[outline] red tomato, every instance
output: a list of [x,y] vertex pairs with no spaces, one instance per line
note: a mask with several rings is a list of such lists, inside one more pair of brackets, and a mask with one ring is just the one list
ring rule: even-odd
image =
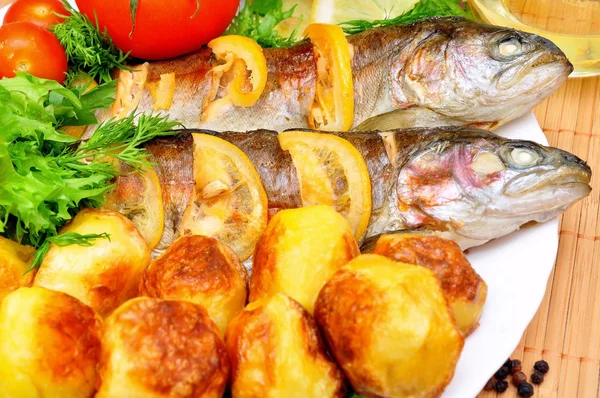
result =
[[[223,33],[233,18],[239,6],[239,0],[139,0],[136,14],[134,34],[130,37],[132,26],[130,7],[130,0],[76,0],[79,10],[93,20],[96,13],[101,31],[106,27],[115,44],[125,52],[130,51],[132,56],[151,60],[172,58],[196,50],[209,41]],[[197,12],[198,3],[200,7]]]
[[21,21],[31,22],[47,30],[51,26],[63,21],[64,19],[53,13],[68,15],[67,11],[60,0],[18,0],[9,7],[4,18],[4,24]]
[[0,77],[15,77],[15,71],[25,71],[37,77],[55,80],[60,83],[64,81],[67,68],[67,59],[65,51],[60,43],[52,33],[29,22],[15,22],[0,26]]

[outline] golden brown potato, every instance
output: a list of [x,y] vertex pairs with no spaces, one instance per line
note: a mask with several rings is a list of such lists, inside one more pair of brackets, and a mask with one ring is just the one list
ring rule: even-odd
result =
[[147,398],[222,397],[229,375],[229,361],[225,346],[219,335],[219,331],[204,308],[197,304],[184,301],[164,300],[152,298],[136,298],[125,303],[106,319],[102,345],[100,372],[102,384],[95,398],[113,398],[117,397],[138,398]]
[[373,397],[430,397],[439,395],[453,377],[456,364],[463,347],[464,338],[456,326],[449,307],[443,295],[439,281],[433,272],[423,267],[396,262],[379,255],[368,254],[359,256],[343,267],[325,284],[318,297],[315,308],[315,318],[322,328],[334,356],[358,393]]
[[22,287],[31,285],[35,272],[24,273],[29,269],[36,248],[29,246],[25,246],[0,236],[0,303],[4,296],[12,291]]
[[219,243],[216,239],[198,235],[191,235],[180,238],[145,270],[140,286],[140,294],[158,298],[186,300],[202,305],[207,311],[220,330],[223,336],[230,320],[245,307],[247,296],[247,285],[248,273],[231,249]]
[[38,287],[23,287],[5,296],[0,306],[0,398],[87,398],[92,396],[99,383],[99,379],[96,369],[100,356],[101,319],[93,310],[76,299],[66,294]]
[[250,285],[250,302],[271,296],[282,291],[297,301],[312,314],[318,293],[327,280],[342,266],[360,253],[349,223],[330,206],[312,206],[308,207],[280,211],[271,220],[256,247],[253,259],[253,267]]
[[143,271],[150,262],[150,249],[131,221],[118,213],[107,210],[86,209],[79,212],[75,218],[61,230],[61,233],[72,232],[83,234],[94,234],[109,233],[110,239],[96,239],[90,247],[75,245],[60,247],[52,245],[37,273],[33,285],[64,292],[77,298],[94,309],[102,316],[107,316],[122,303],[137,295],[138,287]]
[[261,398],[296,397],[316,398],[342,397],[344,392],[343,375],[337,366],[326,354],[313,318],[300,304],[281,292],[269,298],[250,303],[246,309],[232,320],[226,334],[226,344],[232,366],[232,398],[256,397]]
[[457,325],[462,332],[466,336],[476,329],[487,297],[487,285],[475,271],[463,253],[458,244],[453,241],[433,236],[423,236],[412,234],[391,234],[380,237],[373,252],[401,262],[423,266],[433,271],[441,281],[443,292],[453,311]]

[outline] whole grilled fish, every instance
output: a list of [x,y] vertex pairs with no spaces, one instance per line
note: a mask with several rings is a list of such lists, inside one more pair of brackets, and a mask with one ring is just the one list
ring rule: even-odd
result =
[[[508,234],[531,221],[544,222],[562,213],[570,206],[590,193],[591,170],[584,161],[565,151],[527,141],[507,139],[486,131],[470,127],[441,127],[357,133],[335,134],[349,141],[359,152],[365,161],[371,182],[372,207],[364,210],[371,213],[365,240],[384,233],[402,230],[417,230],[455,240],[465,249]],[[235,145],[247,155],[261,178],[267,196],[270,216],[278,210],[302,206],[301,189],[296,169],[290,153],[281,149],[276,131],[259,130],[244,133],[196,131],[221,138]],[[194,178],[193,162],[194,142],[190,132],[183,131],[175,137],[156,139],[148,146],[162,186],[165,211],[165,228],[161,245],[164,250],[180,234],[179,225],[193,194]],[[350,184],[349,179],[338,184]]]
[[[362,130],[382,128],[374,117],[384,114],[383,128],[429,127],[440,125],[474,125],[492,128],[525,114],[560,86],[572,70],[572,66],[562,52],[548,40],[535,35],[506,28],[488,26],[457,18],[437,18],[404,25],[377,28],[347,37],[351,50],[355,108],[353,126]],[[267,127],[279,131],[291,128],[306,128],[309,111],[314,102],[317,77],[317,61],[313,47],[308,40],[288,48],[263,50],[269,71],[266,87],[258,101],[251,107],[232,107],[210,120],[202,121],[203,104],[216,83],[209,72],[218,64],[208,46],[195,53],[178,59],[149,63],[139,72],[120,71],[119,95],[128,105],[125,110],[147,112],[155,110],[155,93],[162,75],[174,73],[175,87],[170,108],[159,110],[189,128],[202,128],[220,131],[243,131]],[[408,117],[403,114],[403,109],[410,109]]]

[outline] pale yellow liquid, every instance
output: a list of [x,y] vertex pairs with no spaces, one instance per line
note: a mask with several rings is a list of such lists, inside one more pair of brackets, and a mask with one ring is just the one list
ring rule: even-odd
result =
[[477,16],[484,21],[493,25],[506,26],[540,35],[551,40],[565,53],[576,69],[571,76],[587,76],[600,74],[600,0],[468,0],[471,7]]

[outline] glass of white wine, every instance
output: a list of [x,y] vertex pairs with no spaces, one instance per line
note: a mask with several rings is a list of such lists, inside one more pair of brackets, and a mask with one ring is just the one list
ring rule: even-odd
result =
[[540,35],[554,42],[567,56],[574,66],[573,77],[600,75],[600,0],[468,0],[469,4],[476,15],[482,20],[493,25],[506,26]]

